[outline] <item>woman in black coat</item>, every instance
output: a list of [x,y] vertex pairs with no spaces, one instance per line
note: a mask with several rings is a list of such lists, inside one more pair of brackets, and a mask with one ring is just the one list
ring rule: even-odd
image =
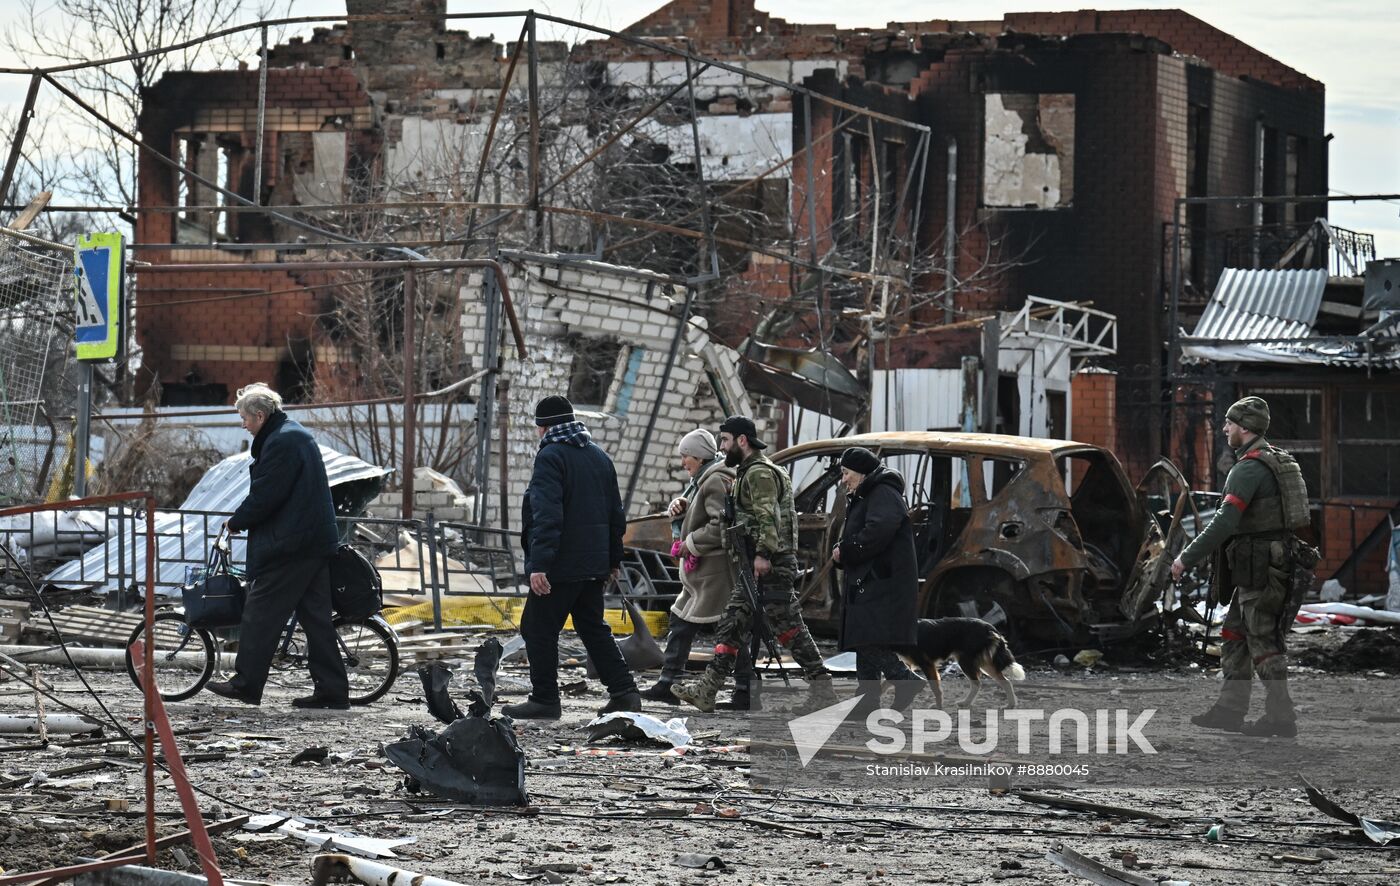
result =
[[905,481],[898,472],[882,467],[877,456],[867,449],[857,447],[845,450],[841,460],[842,484],[849,490],[842,538],[832,555],[844,572],[844,596],[841,622],[840,649],[856,651],[857,679],[878,698],[881,677],[895,681],[921,681],[904,663],[893,650],[912,647],[916,644],[918,572],[912,527],[904,495]]

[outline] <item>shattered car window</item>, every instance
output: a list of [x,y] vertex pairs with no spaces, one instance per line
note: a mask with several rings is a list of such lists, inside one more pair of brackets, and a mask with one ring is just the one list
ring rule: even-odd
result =
[[804,514],[819,513],[831,513],[838,495],[843,493],[839,483],[840,477],[839,452],[817,454],[796,459],[784,465],[792,479],[794,491],[794,503],[797,511]]
[[1003,490],[1024,468],[1024,462],[1016,459],[992,458],[988,457],[983,460],[982,474],[986,495],[989,500],[1001,494]]

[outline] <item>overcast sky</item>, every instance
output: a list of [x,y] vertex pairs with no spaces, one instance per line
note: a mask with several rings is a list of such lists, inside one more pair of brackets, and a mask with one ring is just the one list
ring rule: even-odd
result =
[[[1327,85],[1327,131],[1335,136],[1330,147],[1330,185],[1334,193],[1400,193],[1400,65],[1395,48],[1400,45],[1400,20],[1394,0],[1235,0],[1099,3],[1083,0],[1004,3],[987,0],[917,3],[906,0],[867,0],[858,4],[833,0],[758,0],[758,8],[793,22],[831,22],[843,27],[879,26],[888,21],[935,19],[975,20],[1000,18],[1005,12],[1129,8],[1181,8]],[[1334,204],[1330,214],[1336,225],[1376,234],[1379,254],[1400,258],[1400,202],[1368,205]],[[561,0],[533,5],[538,10],[618,30],[661,5],[653,0]],[[500,41],[515,37],[519,21],[486,20],[453,26],[479,35],[494,34]],[[292,0],[291,15],[344,14],[344,0]],[[449,12],[525,9],[529,2],[449,0]],[[28,85],[24,76],[0,76],[0,105],[18,106]],[[15,22],[15,0],[0,0],[0,19],[7,27]],[[0,66],[19,64],[0,48]],[[0,142],[8,146],[9,134],[3,134]],[[568,39],[571,34],[547,34]]]

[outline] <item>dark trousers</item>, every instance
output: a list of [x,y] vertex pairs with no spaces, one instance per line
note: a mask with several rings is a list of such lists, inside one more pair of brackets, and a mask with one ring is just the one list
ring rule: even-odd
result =
[[[687,621],[671,613],[669,620],[669,630],[664,655],[661,679],[667,682],[674,682],[684,676],[689,655],[698,636],[707,624]],[[750,646],[744,646],[740,653],[735,673],[736,688],[747,691],[753,670]]]
[[327,698],[344,699],[348,696],[348,681],[332,621],[332,605],[328,558],[292,559],[275,565],[253,579],[248,590],[240,631],[234,674],[230,682],[250,697],[260,698],[267,679],[271,662],[293,613],[306,636],[308,665],[316,693]]
[[551,592],[543,596],[531,593],[527,599],[521,619],[521,634],[525,642],[532,684],[531,700],[543,704],[557,704],[560,700],[558,682],[558,639],[567,618],[572,617],[574,629],[612,697],[637,690],[634,678],[603,617],[604,606],[603,597],[604,579],[570,582],[553,582]]
[[856,649],[856,676],[859,681],[878,681],[883,677],[892,681],[919,679],[897,654],[888,648],[880,646],[865,646]]
[[671,613],[669,620],[669,628],[664,655],[661,677],[664,681],[673,682],[683,676],[691,649],[703,626],[701,623],[687,621]]

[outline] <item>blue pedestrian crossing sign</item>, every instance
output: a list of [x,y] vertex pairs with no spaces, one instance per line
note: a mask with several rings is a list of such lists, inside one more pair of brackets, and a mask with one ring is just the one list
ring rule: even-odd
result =
[[80,237],[75,253],[75,305],[76,319],[75,338],[77,359],[84,361],[103,361],[115,359],[120,352],[123,338],[124,296],[124,256],[122,235],[118,233],[96,233]]

